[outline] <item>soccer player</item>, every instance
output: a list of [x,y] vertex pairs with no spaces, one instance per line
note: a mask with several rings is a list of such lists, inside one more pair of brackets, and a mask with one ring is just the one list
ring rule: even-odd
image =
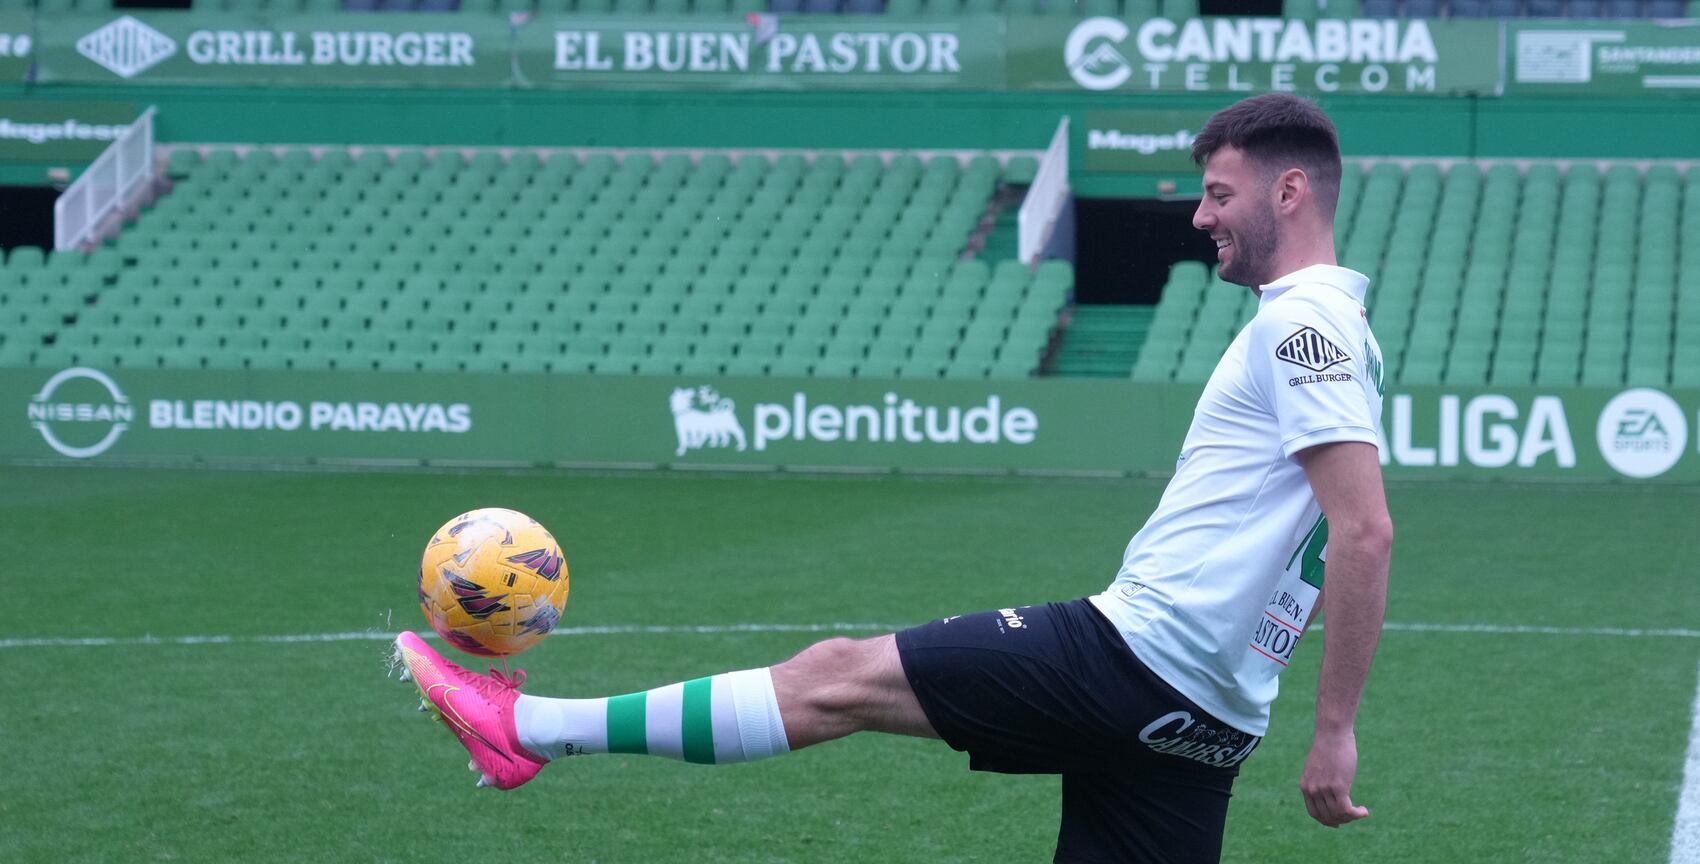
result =
[[952,617],[875,639],[828,639],[775,666],[727,673],[613,698],[557,699],[520,695],[516,679],[467,673],[408,632],[396,640],[402,668],[470,753],[481,786],[518,787],[554,759],[597,753],[645,753],[704,763],[747,762],[868,730],[940,739],[969,755],[973,770],[1061,774],[1063,799],[1056,862],[1217,862],[1230,791],[1240,765],[1261,740],[1280,673],[1322,601],[1329,604],[1312,744],[1299,785],[1310,816],[1331,828],[1369,815],[1350,795],[1358,759],[1353,725],[1383,619],[1392,534],[1377,457],[1382,363],[1363,308],[1367,278],[1336,265],[1332,226],[1342,169],[1335,129],[1318,106],[1286,94],[1268,94],[1244,100],[1212,116],[1192,146],[1205,188],[1193,224],[1215,240],[1222,278],[1260,294],[1258,313],[1228,348],[1205,388],[1160,505],[1128,545],[1121,570],[1107,590],[1090,598]]

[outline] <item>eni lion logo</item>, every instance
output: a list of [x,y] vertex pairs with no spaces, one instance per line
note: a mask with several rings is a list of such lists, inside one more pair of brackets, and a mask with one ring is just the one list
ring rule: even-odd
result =
[[745,433],[735,414],[735,406],[733,400],[721,396],[714,388],[705,385],[694,388],[678,388],[673,390],[670,399],[670,406],[674,419],[677,441],[676,456],[683,456],[687,451],[707,447],[724,447],[735,440],[737,451],[746,450]]

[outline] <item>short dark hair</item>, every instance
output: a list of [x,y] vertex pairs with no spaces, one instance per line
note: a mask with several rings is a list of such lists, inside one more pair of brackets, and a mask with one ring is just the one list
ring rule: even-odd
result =
[[1296,166],[1305,172],[1325,214],[1331,218],[1337,206],[1342,168],[1338,138],[1334,125],[1324,111],[1313,102],[1285,93],[1269,93],[1245,99],[1214,114],[1195,138],[1191,150],[1193,161],[1202,167],[1212,154],[1224,146],[1231,146],[1245,153],[1262,174],[1269,176]]

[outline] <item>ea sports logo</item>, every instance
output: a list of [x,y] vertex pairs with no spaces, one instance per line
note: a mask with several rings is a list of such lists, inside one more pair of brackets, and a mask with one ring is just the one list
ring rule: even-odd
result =
[[1665,393],[1649,388],[1639,388],[1626,391],[1613,398],[1601,412],[1596,429],[1597,439],[1602,455],[1614,469],[1629,477],[1645,479],[1665,473],[1680,459],[1687,442],[1687,423],[1681,407]]
[[1065,43],[1065,64],[1072,78],[1086,89],[1098,91],[1116,89],[1132,76],[1132,66],[1116,47],[1130,35],[1129,27],[1120,20],[1106,17],[1095,17],[1084,20],[1072,30]]
[[133,420],[133,406],[112,378],[97,370],[84,367],[73,367],[54,374],[33,398],[28,408],[29,421],[42,435],[47,444],[60,454],[73,458],[91,458],[109,450]]

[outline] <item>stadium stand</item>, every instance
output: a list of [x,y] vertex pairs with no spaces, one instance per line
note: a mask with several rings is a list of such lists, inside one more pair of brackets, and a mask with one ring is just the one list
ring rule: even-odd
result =
[[[1370,313],[1391,379],[1407,385],[1494,386],[1695,386],[1700,383],[1700,253],[1700,181],[1700,169],[1660,165],[1531,164],[1417,163],[1406,167],[1387,161],[1346,167],[1336,228],[1342,262],[1371,276]],[[1138,381],[1204,381],[1221,351],[1256,310],[1249,291],[1215,282],[1203,264],[1189,261],[1174,264],[1130,375]]]
[[[16,289],[0,293],[0,365],[96,363],[125,367],[374,369],[913,377],[1023,377],[1037,372],[1074,285],[1068,264],[977,259],[972,249],[1005,247],[984,237],[1001,194],[1031,179],[1032,160],[989,157],[686,153],[179,147],[168,152],[175,187],[114,241],[86,256],[15,248],[3,271]],[[1346,165],[1336,226],[1342,261],[1373,278],[1370,313],[1393,381],[1452,386],[1700,386],[1700,254],[1700,203],[1700,168],[1669,164],[1380,160]],[[1250,293],[1218,282],[1203,263],[1176,263],[1123,369],[1141,381],[1200,381],[1256,308]],[[1072,317],[1089,330],[1088,307]]]
[[178,148],[168,151],[167,172],[176,185],[111,244],[86,256],[19,248],[8,259],[4,273],[25,290],[0,293],[6,324],[0,364],[92,363],[126,368],[256,368],[1019,378],[1035,372],[1073,285],[1069,265],[979,261],[970,251],[1002,178],[1031,176],[1031,158],[932,156],[752,155],[497,151]]
[[[15,289],[0,295],[0,364],[46,366],[89,361],[127,367],[390,369],[918,377],[1019,377],[1035,373],[1073,286],[1070,266],[964,257],[1001,180],[1024,182],[1033,167],[1023,160],[879,157],[645,154],[426,151],[176,148],[169,157],[176,188],[110,245],[85,256],[18,247],[4,265]],[[1700,170],[1670,164],[1376,162],[1346,166],[1336,236],[1344,262],[1372,276],[1371,314],[1393,381],[1454,386],[1700,386],[1700,256],[1683,250],[1700,249]],[[1130,368],[1133,379],[1199,381],[1256,307],[1248,292],[1218,282],[1202,263],[1174,265]]]

